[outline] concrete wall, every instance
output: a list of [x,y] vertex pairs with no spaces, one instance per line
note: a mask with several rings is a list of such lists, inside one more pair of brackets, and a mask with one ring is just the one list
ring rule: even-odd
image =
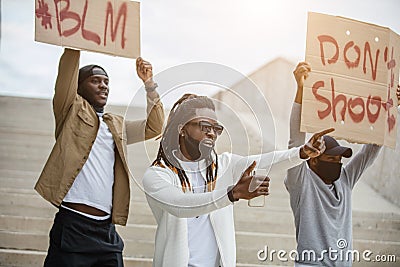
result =
[[[400,128],[398,123],[397,131],[396,148],[392,149],[385,147],[383,147],[378,158],[365,174],[364,178],[369,185],[375,190],[391,202],[400,207],[400,195],[399,191],[400,187]],[[399,122],[400,116],[400,108],[397,116]]]
[[[259,120],[260,126],[262,133],[262,140],[258,140],[260,136],[256,137],[257,141],[253,141],[259,145],[261,141],[264,146],[264,150],[279,149],[286,149],[289,135],[288,127],[291,108],[296,90],[296,84],[292,72],[295,68],[295,64],[283,58],[277,58],[248,75],[249,80],[243,80],[232,86],[232,90],[237,94],[225,91],[218,94],[214,97],[234,107],[235,111],[239,113],[253,113]],[[251,130],[255,127],[248,126],[256,124],[249,116],[244,122]]]

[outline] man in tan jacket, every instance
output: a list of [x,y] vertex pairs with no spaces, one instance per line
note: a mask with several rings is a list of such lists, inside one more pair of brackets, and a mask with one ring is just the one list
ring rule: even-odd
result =
[[129,173],[126,156],[126,145],[155,137],[161,133],[164,119],[164,111],[156,90],[157,84],[153,82],[152,65],[139,57],[136,62],[137,74],[144,83],[147,94],[147,119],[136,121],[125,121],[123,117],[103,112],[109,93],[109,78],[105,70],[97,65],[89,65],[79,69],[80,51],[66,48],[60,60],[53,101],[53,110],[56,124],[55,133],[56,142],[45,165],[35,188],[40,195],[59,209],[50,232],[50,245],[44,266],[123,266],[122,253],[124,245],[113,224],[126,225],[129,209],[130,196]]

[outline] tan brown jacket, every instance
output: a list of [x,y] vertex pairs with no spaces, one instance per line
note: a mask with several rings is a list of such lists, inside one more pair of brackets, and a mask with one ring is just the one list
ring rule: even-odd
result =
[[[34,189],[44,198],[56,206],[60,205],[86,161],[96,138],[99,125],[99,119],[94,109],[87,101],[77,94],[80,51],[66,48],[60,60],[53,101],[53,108],[56,125],[55,134],[56,142],[37,182]],[[107,113],[103,115],[104,122],[108,125],[115,143],[115,154],[112,219],[114,224],[126,225],[128,216],[130,199],[129,172],[126,155],[126,145],[155,137],[161,133],[164,117],[163,105],[158,98],[154,102],[147,98],[148,110],[148,120],[132,121],[125,121],[123,117]]]

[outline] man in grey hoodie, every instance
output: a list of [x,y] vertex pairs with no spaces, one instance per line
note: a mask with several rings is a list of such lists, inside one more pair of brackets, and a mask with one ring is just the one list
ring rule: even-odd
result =
[[[293,212],[296,231],[297,248],[298,258],[295,263],[295,267],[302,266],[351,266],[353,261],[352,248],[352,190],[363,172],[374,162],[381,148],[380,146],[372,144],[363,145],[362,149],[357,153],[347,165],[343,167],[341,161],[343,156],[347,158],[352,157],[352,149],[341,145],[333,138],[329,136],[324,136],[326,149],[321,155],[288,170],[285,180],[285,185],[290,195],[290,204]],[[293,72],[297,83],[297,93],[293,104],[290,121],[290,135],[289,148],[303,144],[305,139],[305,133],[300,133],[300,118],[304,81],[311,69],[309,64],[301,61]]]

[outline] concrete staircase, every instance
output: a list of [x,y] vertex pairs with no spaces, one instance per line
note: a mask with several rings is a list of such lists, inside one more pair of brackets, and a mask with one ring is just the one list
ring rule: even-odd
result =
[[[54,143],[53,130],[54,121],[52,115],[51,100],[45,100],[8,97],[2,96],[0,100],[0,109],[2,116],[0,120],[0,266],[42,266],[48,246],[48,235],[56,209],[40,197],[33,189],[34,185]],[[237,266],[293,266],[293,261],[280,261],[275,253],[273,260],[260,261],[257,256],[258,251],[268,246],[268,250],[284,250],[288,253],[296,247],[293,219],[289,205],[289,197],[282,183],[284,173],[272,178],[271,194],[266,201],[266,208],[248,208],[246,200],[235,204],[235,218],[237,245]],[[140,179],[145,169],[154,158],[158,145],[157,141],[149,141],[143,144],[137,144],[129,147],[129,163],[134,173],[135,180],[131,183],[132,191],[130,215],[127,227],[118,227],[118,231],[124,239],[125,245],[124,254],[126,266],[151,266],[154,247],[154,239],[156,224],[140,186]],[[399,266],[400,258],[400,208],[394,206],[382,199],[376,194],[368,194],[370,188],[353,193],[355,202],[360,202],[363,208],[353,210],[354,248],[361,252],[368,249],[375,255],[396,255],[396,262],[382,264],[382,266]],[[129,119],[144,117],[144,111],[140,109],[129,109]],[[366,263],[362,261],[353,266],[379,266],[377,262]],[[113,112],[124,114],[124,107],[109,107]],[[369,203],[381,203],[379,209],[369,207]],[[227,149],[223,144],[219,144],[218,151]]]

